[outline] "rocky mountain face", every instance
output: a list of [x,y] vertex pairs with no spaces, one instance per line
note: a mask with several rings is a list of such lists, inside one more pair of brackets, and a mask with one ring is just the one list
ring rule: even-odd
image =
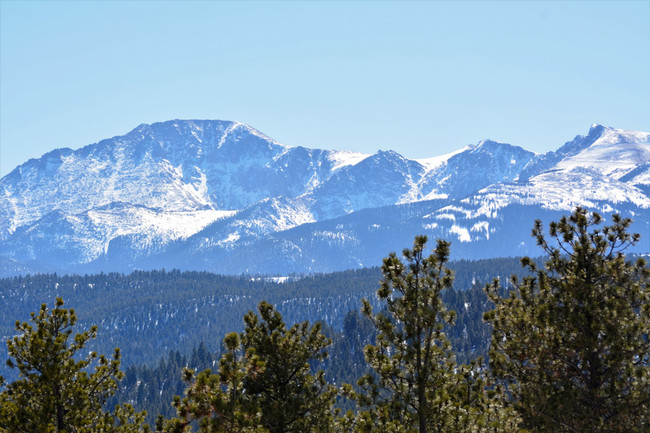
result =
[[249,126],[236,122],[204,120],[177,120],[140,126],[125,135],[104,140],[77,150],[59,149],[25,163],[0,180],[0,276],[39,272],[88,272],[167,268],[206,270],[227,274],[252,273],[280,274],[329,271],[377,265],[388,252],[409,246],[416,233],[451,240],[453,258],[485,258],[539,253],[529,235],[534,219],[554,220],[580,205],[606,214],[619,213],[635,219],[634,231],[644,234],[636,252],[650,252],[650,182],[650,134],[593,125],[586,136],[579,136],[553,152],[540,156],[517,146],[486,140],[444,156],[412,161],[392,151],[380,151],[372,155],[282,145]]

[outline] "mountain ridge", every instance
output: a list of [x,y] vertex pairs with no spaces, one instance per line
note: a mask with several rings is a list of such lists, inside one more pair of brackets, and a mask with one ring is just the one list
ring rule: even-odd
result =
[[[540,155],[523,148],[487,139],[439,157],[412,160],[390,150],[369,154],[283,145],[242,122],[211,120],[172,120],[139,125],[125,135],[112,137],[77,149],[60,148],[20,165],[0,180],[0,276],[21,273],[20,269],[41,269],[45,271],[82,272],[86,270],[127,271],[138,268],[174,267],[173,256],[189,270],[194,263],[220,273],[261,272],[322,272],[378,264],[370,261],[391,249],[390,244],[423,232],[432,237],[446,237],[461,245],[465,254],[485,258],[468,247],[488,248],[492,258],[516,250],[528,255],[529,248],[514,248],[515,240],[497,242],[509,225],[504,216],[515,207],[530,216],[529,227],[537,216],[554,215],[580,205],[605,213],[622,212],[643,216],[650,207],[650,134],[593,124],[585,136],[579,135],[556,150]],[[383,209],[404,225],[402,238],[380,228],[372,209]],[[326,221],[341,219],[352,221],[352,230],[332,230]],[[364,242],[386,250],[365,254]],[[256,264],[252,251],[257,250],[268,255]],[[417,208],[427,212],[413,218],[407,213]],[[375,243],[370,234],[381,233],[382,241]],[[233,263],[232,254],[241,257],[242,264]],[[343,258],[347,254],[358,254],[356,259]],[[649,222],[644,219],[638,222],[645,229]],[[353,216],[360,211],[368,220]],[[272,261],[287,262],[274,267]]]

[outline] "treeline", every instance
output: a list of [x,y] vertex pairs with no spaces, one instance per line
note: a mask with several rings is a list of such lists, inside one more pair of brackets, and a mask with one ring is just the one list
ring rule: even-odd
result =
[[[364,298],[360,312],[347,313],[339,337],[329,337],[327,327],[306,321],[288,325],[276,307],[265,301],[244,315],[243,331],[226,334],[218,358],[200,345],[189,360],[174,353],[160,370],[178,370],[186,384],[173,400],[175,415],[159,415],[152,429],[165,432],[432,432],[647,432],[650,428],[650,270],[644,260],[629,261],[624,252],[640,238],[627,232],[631,220],[614,216],[612,224],[604,227],[600,216],[578,208],[572,215],[550,225],[548,237],[544,235],[539,221],[532,232],[548,258],[542,266],[524,257],[528,275],[512,278],[509,288],[496,281],[486,286],[485,294],[493,306],[483,317],[492,328],[488,366],[480,356],[460,362],[447,335],[458,315],[442,300],[453,284],[453,273],[448,267],[449,243],[440,240],[429,254],[426,237],[416,237],[412,248],[385,258],[381,270],[381,281],[373,302]],[[77,315],[58,298],[52,310],[44,304],[29,322],[16,323],[16,335],[8,341],[9,367],[19,371],[19,379],[5,384],[0,396],[0,428],[4,431],[89,431],[143,432],[151,429],[144,415],[125,402],[108,411],[105,401],[116,392],[125,374],[120,371],[120,350],[108,358],[87,351],[86,346],[96,335],[97,327],[72,337]],[[340,382],[323,369],[337,343],[355,366],[345,372],[354,378]],[[137,390],[142,383],[134,370],[126,374]],[[363,344],[363,362],[355,354]],[[201,364],[198,370],[184,367],[190,363]]]

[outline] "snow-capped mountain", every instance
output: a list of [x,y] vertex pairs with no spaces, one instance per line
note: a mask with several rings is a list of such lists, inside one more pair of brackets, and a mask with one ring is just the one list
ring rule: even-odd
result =
[[[555,151],[540,156],[516,146],[485,140],[447,155],[412,161],[392,151],[380,151],[373,155],[281,145],[248,125],[237,122],[204,120],[172,121],[139,126],[126,135],[100,141],[77,150],[59,149],[25,163],[0,180],[0,276],[39,271],[80,272],[127,271],[136,268],[169,268],[202,269],[223,273],[269,273],[316,272],[379,264],[382,256],[408,245],[417,233],[451,239],[453,257],[476,258],[536,253],[528,234],[535,218],[552,219],[580,205],[606,213],[619,212],[635,218],[635,231],[650,234],[650,134],[593,125],[586,136],[578,136]],[[646,235],[637,250],[650,251]]]

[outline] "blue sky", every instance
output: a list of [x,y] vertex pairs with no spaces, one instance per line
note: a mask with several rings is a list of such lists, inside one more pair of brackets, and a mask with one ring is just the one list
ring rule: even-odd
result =
[[115,135],[122,135],[139,124],[179,118],[206,118],[244,121],[284,144],[368,152],[391,148],[410,158],[436,156],[488,137],[539,152],[552,151],[596,122],[624,129],[650,130],[650,1],[586,2],[423,2],[242,2],[106,1],[102,2],[0,1],[0,174],[4,175],[20,163],[59,147],[77,148]]

